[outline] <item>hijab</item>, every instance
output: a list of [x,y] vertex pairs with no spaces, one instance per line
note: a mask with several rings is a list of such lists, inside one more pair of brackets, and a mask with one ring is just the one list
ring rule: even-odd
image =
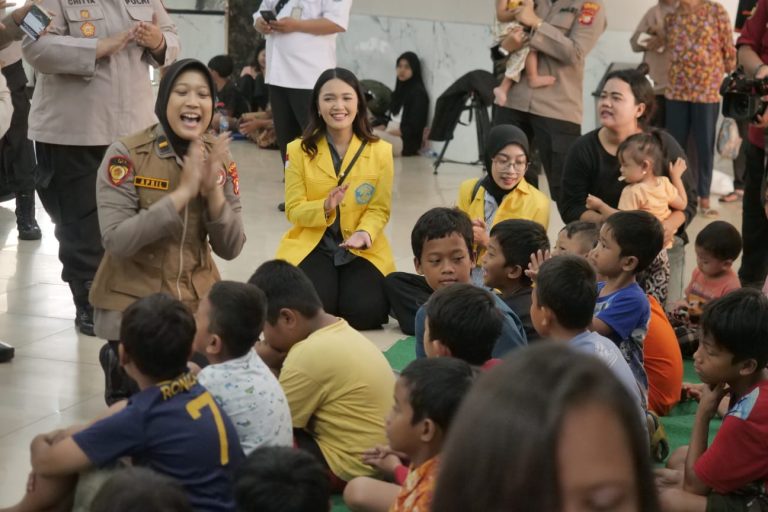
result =
[[177,156],[182,157],[186,154],[190,141],[181,138],[173,132],[168,121],[167,114],[167,109],[168,103],[174,84],[179,76],[186,71],[193,70],[201,72],[207,80],[211,93],[211,97],[212,107],[211,112],[215,111],[215,100],[216,88],[212,77],[207,67],[201,62],[195,59],[182,59],[168,67],[159,84],[158,94],[155,106],[155,113],[172,148]]
[[491,170],[492,160],[499,152],[510,144],[514,144],[522,148],[527,160],[530,160],[530,155],[528,139],[524,132],[519,128],[513,125],[506,124],[494,126],[490,131],[486,139],[485,146],[485,155],[488,167],[488,172],[481,182],[481,186],[496,200],[497,205],[500,205],[505,195],[515,189],[508,190],[502,189],[493,178]]
[[394,115],[398,114],[409,96],[415,91],[419,89],[426,90],[423,81],[420,61],[417,55],[413,52],[408,51],[399,56],[396,62],[397,63],[404,59],[408,62],[412,71],[412,76],[409,80],[402,81],[398,79],[394,91],[392,95],[389,109],[390,113]]

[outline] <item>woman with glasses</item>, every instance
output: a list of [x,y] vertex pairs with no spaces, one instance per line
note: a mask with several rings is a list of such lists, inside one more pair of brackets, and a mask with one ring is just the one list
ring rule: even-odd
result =
[[514,125],[500,125],[492,128],[486,140],[485,149],[486,160],[490,162],[490,171],[484,177],[467,180],[460,185],[457,207],[468,214],[473,222],[476,257],[476,267],[473,273],[473,279],[482,283],[481,266],[482,256],[489,243],[489,232],[496,223],[510,219],[524,219],[538,222],[546,229],[549,223],[550,199],[524,179],[529,163],[529,144],[525,133]]

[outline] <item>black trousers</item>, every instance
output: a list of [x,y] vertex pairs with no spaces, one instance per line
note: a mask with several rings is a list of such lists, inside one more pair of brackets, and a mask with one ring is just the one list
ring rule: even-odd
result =
[[681,147],[688,148],[689,137],[692,137],[696,151],[696,165],[690,164],[697,179],[697,190],[700,198],[709,198],[713,172],[716,126],[719,110],[719,103],[700,103],[670,100],[666,100],[666,129],[674,137]]
[[11,93],[13,112],[9,129],[0,141],[0,167],[2,171],[0,175],[0,187],[5,191],[19,193],[34,193],[35,187],[35,162],[32,142],[27,138],[30,103],[26,90],[26,77],[20,60],[3,68],[2,72],[6,79]]
[[743,286],[762,287],[768,271],[768,221],[762,199],[762,187],[765,171],[765,155],[763,150],[745,140],[746,150],[745,183],[743,205],[742,225],[743,253],[739,276]]
[[526,133],[532,147],[537,151],[548,180],[551,197],[555,202],[559,201],[563,169],[566,156],[572,144],[581,134],[581,128],[578,124],[551,118],[536,115],[508,108],[495,108],[493,125],[508,124],[516,125]]
[[331,256],[316,247],[299,265],[315,286],[326,312],[342,317],[354,328],[360,330],[378,329],[388,321],[389,305],[384,289],[384,277],[375,266],[363,258],[359,257],[342,266],[335,266]]
[[62,280],[69,283],[92,281],[103,255],[103,250],[97,212],[95,187],[97,172],[108,146],[68,146],[36,142],[35,148],[38,165],[38,184],[37,191],[45,209],[55,225],[55,235],[59,243],[59,258],[63,266]]
[[740,121],[736,121],[739,134],[743,141],[740,147],[737,157],[733,162],[734,185],[734,189],[743,191],[745,187],[745,181],[746,167],[747,163],[746,158],[747,149],[750,144],[748,140],[749,121],[741,120]]
[[423,276],[404,272],[394,272],[385,277],[385,290],[391,306],[392,315],[396,318],[403,333],[409,335],[415,335],[415,316],[418,309],[427,302],[433,292]]
[[269,85],[270,104],[271,104],[277,143],[283,162],[286,162],[286,145],[301,135],[308,122],[310,106],[312,99],[312,90],[287,88]]

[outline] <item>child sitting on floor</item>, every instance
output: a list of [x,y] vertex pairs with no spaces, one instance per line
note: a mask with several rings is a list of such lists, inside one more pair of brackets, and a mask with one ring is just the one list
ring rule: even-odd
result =
[[552,255],[571,254],[583,257],[587,257],[597,243],[599,237],[600,227],[594,223],[582,221],[572,221],[562,228],[558,234],[557,240],[552,252]]
[[291,417],[286,397],[275,376],[254,350],[254,344],[260,336],[266,314],[266,299],[262,291],[250,284],[228,281],[220,281],[215,284],[199,305],[195,315],[197,330],[193,347],[211,363],[199,372],[198,381],[208,389],[233,422],[238,433],[243,451],[248,454],[260,445],[292,446],[293,441]]
[[635,276],[649,266],[663,246],[664,233],[660,222],[651,213],[640,211],[619,211],[608,218],[601,228],[598,244],[589,256],[593,269],[606,280],[598,284],[598,295],[591,329],[614,341],[621,350],[642,389],[647,393],[648,387],[647,375],[643,365],[643,342],[646,335],[650,316],[650,306],[645,293],[636,281]]
[[[417,221],[413,229],[411,238],[415,264],[417,272],[424,275],[429,286],[434,291],[455,283],[471,283],[471,270],[473,266],[472,249],[473,231],[471,222],[468,216],[458,209],[444,208],[433,208],[421,216]],[[497,307],[501,311],[504,321],[501,334],[495,341],[492,357],[500,357],[511,350],[527,344],[525,333],[519,318],[499,297],[494,297]],[[417,311],[415,317],[416,357],[425,357],[424,346],[424,330],[426,314],[426,308],[423,304]]]
[[[741,289],[708,303],[704,309],[701,320],[701,341],[694,357],[695,369],[700,379],[707,385],[703,390],[696,413],[689,446],[681,448],[670,457],[667,470],[660,470],[656,478],[664,511],[695,511],[764,510],[765,486],[768,481],[768,446],[765,442],[768,431],[768,373],[765,368],[768,358],[768,299],[757,290]],[[709,425],[721,400],[728,393],[732,403],[712,444],[708,446]]]
[[274,352],[286,354],[278,377],[291,411],[296,445],[316,456],[329,470],[333,489],[340,490],[346,482],[357,476],[373,475],[374,470],[360,460],[360,454],[367,448],[381,444],[385,436],[384,419],[392,403],[393,372],[382,352],[369,340],[343,320],[325,312],[313,284],[300,269],[283,260],[272,260],[261,265],[249,280],[263,291],[267,299],[267,313],[264,328],[264,343]]
[[[398,458],[391,453],[397,452],[410,461],[409,471],[402,486],[395,485],[366,478],[357,479],[350,483],[344,494],[346,504],[354,511],[428,512],[431,508],[432,495],[437,477],[440,451],[445,440],[453,417],[473,381],[473,372],[469,364],[454,358],[431,358],[414,360],[402,372],[394,387],[395,402],[387,421],[388,452],[385,457]],[[380,459],[368,460],[378,468]]]
[[210,511],[235,511],[232,489],[234,471],[244,458],[235,429],[226,414],[220,410],[213,397],[186,369],[195,332],[195,319],[181,302],[166,295],[158,293],[138,300],[125,311],[120,329],[119,360],[127,374],[138,383],[140,391],[127,401],[116,402],[105,417],[85,426],[78,426],[39,435],[31,443],[31,456],[34,484],[14,510],[45,510],[61,507],[71,499],[78,473],[93,467],[104,468],[117,463],[122,457],[131,457],[134,464],[142,465],[175,479],[182,485],[193,509]]
[[713,221],[703,228],[696,237],[695,248],[697,265],[694,269],[689,283],[685,290],[685,300],[675,304],[670,315],[670,320],[675,328],[683,357],[691,357],[698,347],[698,322],[703,308],[707,303],[741,287],[739,279],[732,267],[742,250],[742,237],[734,226],[724,221]]
[[530,314],[532,287],[531,279],[524,273],[529,264],[531,254],[541,251],[548,251],[550,246],[546,231],[542,225],[534,221],[519,219],[510,219],[498,223],[491,229],[488,247],[483,258],[484,282],[485,286],[499,291],[503,300],[519,317],[525,330],[528,344],[540,339],[531,322]]
[[330,508],[330,488],[327,476],[321,463],[304,451],[286,447],[264,446],[253,451],[247,458],[238,471],[235,487],[235,498],[239,512],[328,512]]

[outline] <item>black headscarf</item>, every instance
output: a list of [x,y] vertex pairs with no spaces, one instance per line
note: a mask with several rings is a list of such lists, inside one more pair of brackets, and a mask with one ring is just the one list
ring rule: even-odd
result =
[[505,195],[515,189],[505,190],[500,187],[493,178],[491,171],[492,160],[502,149],[511,144],[519,145],[523,150],[528,161],[530,159],[528,138],[522,130],[515,125],[497,125],[490,130],[485,142],[485,155],[488,167],[488,172],[481,182],[484,189],[495,199],[499,206]]
[[413,91],[420,88],[426,90],[423,81],[420,61],[417,55],[413,52],[408,51],[399,56],[396,62],[397,63],[404,59],[409,63],[412,71],[412,77],[404,82],[398,79],[394,91],[392,95],[389,109],[390,113],[394,115],[398,114],[407,98],[412,95]]
[[172,131],[167,118],[167,107],[169,99],[174,83],[181,73],[190,70],[200,71],[205,77],[208,83],[211,92],[212,114],[214,109],[216,98],[215,99],[216,89],[213,79],[208,69],[205,64],[195,59],[182,59],[169,66],[161,80],[159,85],[158,94],[155,106],[155,113],[176,155],[182,157],[186,154],[190,141],[181,138]]

